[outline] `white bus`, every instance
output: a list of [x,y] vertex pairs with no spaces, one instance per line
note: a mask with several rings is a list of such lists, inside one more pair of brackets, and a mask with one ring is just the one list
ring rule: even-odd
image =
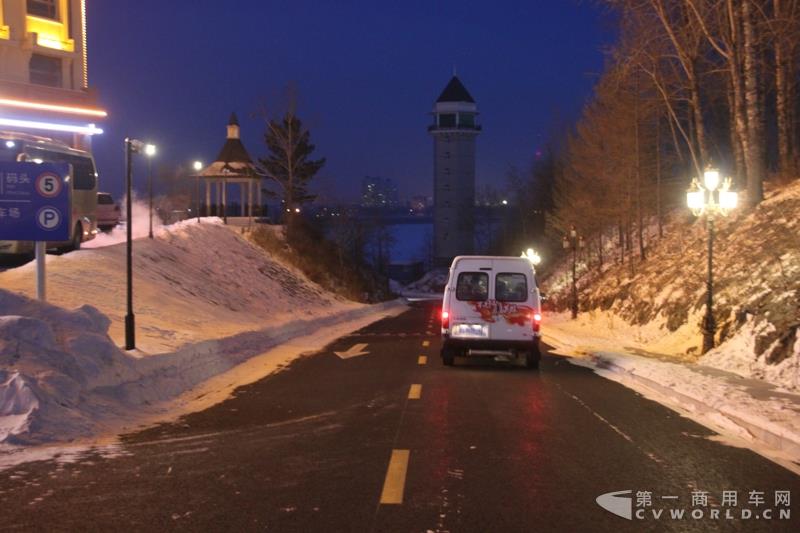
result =
[[[80,248],[82,242],[92,239],[97,235],[97,221],[96,217],[97,201],[98,176],[92,155],[88,152],[72,148],[57,140],[13,132],[0,132],[0,161],[7,162],[67,163],[72,165],[73,173],[71,182],[72,192],[72,201],[71,240],[63,242],[48,242],[46,247],[64,250],[75,250]],[[0,241],[0,255],[32,254],[34,248],[32,241]]]

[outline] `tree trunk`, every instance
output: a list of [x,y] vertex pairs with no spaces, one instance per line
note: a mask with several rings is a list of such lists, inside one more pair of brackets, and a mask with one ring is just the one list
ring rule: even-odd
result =
[[747,134],[748,142],[745,155],[747,166],[747,203],[750,207],[754,207],[763,200],[763,182],[765,171],[765,164],[763,154],[763,129],[761,125],[762,115],[758,84],[758,63],[756,43],[756,34],[751,11],[751,0],[744,0],[741,5],[741,19],[744,41],[744,61],[745,99],[747,118]]
[[[785,43],[785,31],[779,31],[774,41],[775,95],[777,126],[779,171],[782,176],[787,177],[793,172],[791,148],[791,129],[788,109],[791,101],[788,94],[790,73],[787,64],[787,53]],[[773,16],[775,23],[785,28],[786,24],[784,17],[782,0],[773,0]]]
[[705,165],[709,163],[709,155],[703,116],[702,105],[696,71],[696,61],[693,61],[690,69],[691,75],[689,81],[691,93],[691,101],[695,134],[701,165]]
[[656,210],[659,239],[663,238],[663,225],[661,199],[662,189],[661,178],[662,180],[661,167],[661,121],[660,116],[657,116],[656,121],[656,139],[655,154],[656,160],[655,164],[656,168]]
[[734,93],[735,90],[733,80],[729,77],[727,85],[727,96],[729,111],[729,119],[730,141],[734,159],[734,182],[737,188],[741,188],[745,171],[744,151],[743,150],[741,137],[737,130],[737,100]]

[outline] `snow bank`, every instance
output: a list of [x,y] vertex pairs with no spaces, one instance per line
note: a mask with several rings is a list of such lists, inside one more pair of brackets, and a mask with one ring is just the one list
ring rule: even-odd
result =
[[[241,229],[224,226],[219,218],[203,218],[200,224],[194,218],[161,228],[154,239],[141,238],[134,241],[134,310],[137,328],[137,347],[145,354],[174,352],[189,343],[232,336],[242,332],[261,329],[267,325],[278,326],[299,318],[321,317],[357,308],[361,305],[333,295],[307,279],[300,271],[268,255],[241,235]],[[124,341],[124,317],[126,313],[126,272],[125,243],[80,251],[59,256],[47,256],[48,301],[58,306],[72,310],[89,302],[110,319],[109,335],[120,346]],[[0,286],[31,297],[35,297],[35,264],[30,264],[0,273]]]
[[449,273],[449,268],[438,268],[428,272],[420,279],[405,286],[400,292],[405,298],[441,299],[443,291],[448,279]]
[[35,293],[34,266],[30,264],[0,273],[0,299],[0,443],[23,444],[70,440],[115,430],[125,420],[136,420],[150,407],[170,399],[223,372],[282,343],[350,320],[365,324],[383,317],[391,305],[367,306],[351,302],[325,291],[291,266],[285,265],[242,237],[240,228],[225,227],[219,219],[204,218],[200,224],[194,219],[159,228],[154,239],[142,238],[134,241],[134,306],[138,351],[123,353],[126,282],[125,273],[125,243],[47,257],[49,304],[31,299]]
[[[554,346],[558,353],[569,356],[572,364],[590,367],[603,377],[617,381],[665,405],[726,436],[732,444],[746,446],[790,467],[792,462],[800,462],[800,395],[759,380],[742,377],[753,372],[750,357],[752,346],[743,340],[747,338],[746,328],[742,330],[741,357],[731,357],[733,351],[721,349],[710,352],[709,356],[724,358],[728,366],[732,358],[748,368],[737,374],[693,362],[693,358],[680,354],[680,348],[693,338],[690,331],[683,339],[661,328],[639,328],[631,326],[612,313],[593,312],[581,314],[575,321],[566,313],[545,315],[543,329],[545,342]],[[785,372],[794,371],[797,367],[784,367],[780,365],[764,365],[772,373],[783,367]],[[774,379],[783,383],[787,379]],[[672,354],[663,352],[673,350]]]
[[20,445],[70,440],[95,435],[141,417],[159,403],[172,399],[203,382],[296,337],[301,337],[340,323],[360,320],[361,325],[381,318],[402,305],[397,302],[357,308],[320,318],[298,319],[285,324],[185,346],[179,351],[147,357],[138,357],[120,350],[107,334],[110,321],[90,305],[70,311],[0,290],[0,313],[7,315],[0,318],[0,443]]

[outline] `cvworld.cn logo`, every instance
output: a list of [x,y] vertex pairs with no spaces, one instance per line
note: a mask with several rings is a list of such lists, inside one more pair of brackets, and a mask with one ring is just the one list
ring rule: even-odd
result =
[[633,512],[632,490],[623,490],[621,491],[609,492],[601,495],[596,498],[596,503],[606,510],[616,515],[628,520],[632,520]]

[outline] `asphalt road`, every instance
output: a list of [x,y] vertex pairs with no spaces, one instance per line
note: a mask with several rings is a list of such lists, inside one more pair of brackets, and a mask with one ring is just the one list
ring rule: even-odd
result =
[[[779,519],[779,510],[800,510],[774,504],[775,490],[800,498],[800,477],[754,453],[714,442],[712,432],[625,388],[557,356],[545,355],[539,372],[497,363],[441,366],[434,307],[420,305],[397,317],[381,321],[339,340],[316,355],[299,359],[284,371],[237,390],[234,397],[207,410],[124,437],[115,458],[92,452],[69,464],[50,460],[23,464],[0,473],[0,530],[136,531],[187,530],[203,531],[420,532],[594,531],[800,530],[798,517]],[[631,490],[630,508],[647,512],[644,519],[627,520],[602,509],[594,500],[605,492]],[[335,353],[365,342],[368,354],[341,360]],[[737,492],[737,507],[723,506],[723,491]],[[684,520],[668,518],[670,509],[685,511]],[[706,493],[707,508],[692,500],[693,490],[699,501]],[[704,512],[704,518],[690,518],[691,510]],[[750,519],[741,519],[743,508],[752,511]],[[708,518],[715,509],[723,518]],[[665,508],[659,520],[651,514]]]

